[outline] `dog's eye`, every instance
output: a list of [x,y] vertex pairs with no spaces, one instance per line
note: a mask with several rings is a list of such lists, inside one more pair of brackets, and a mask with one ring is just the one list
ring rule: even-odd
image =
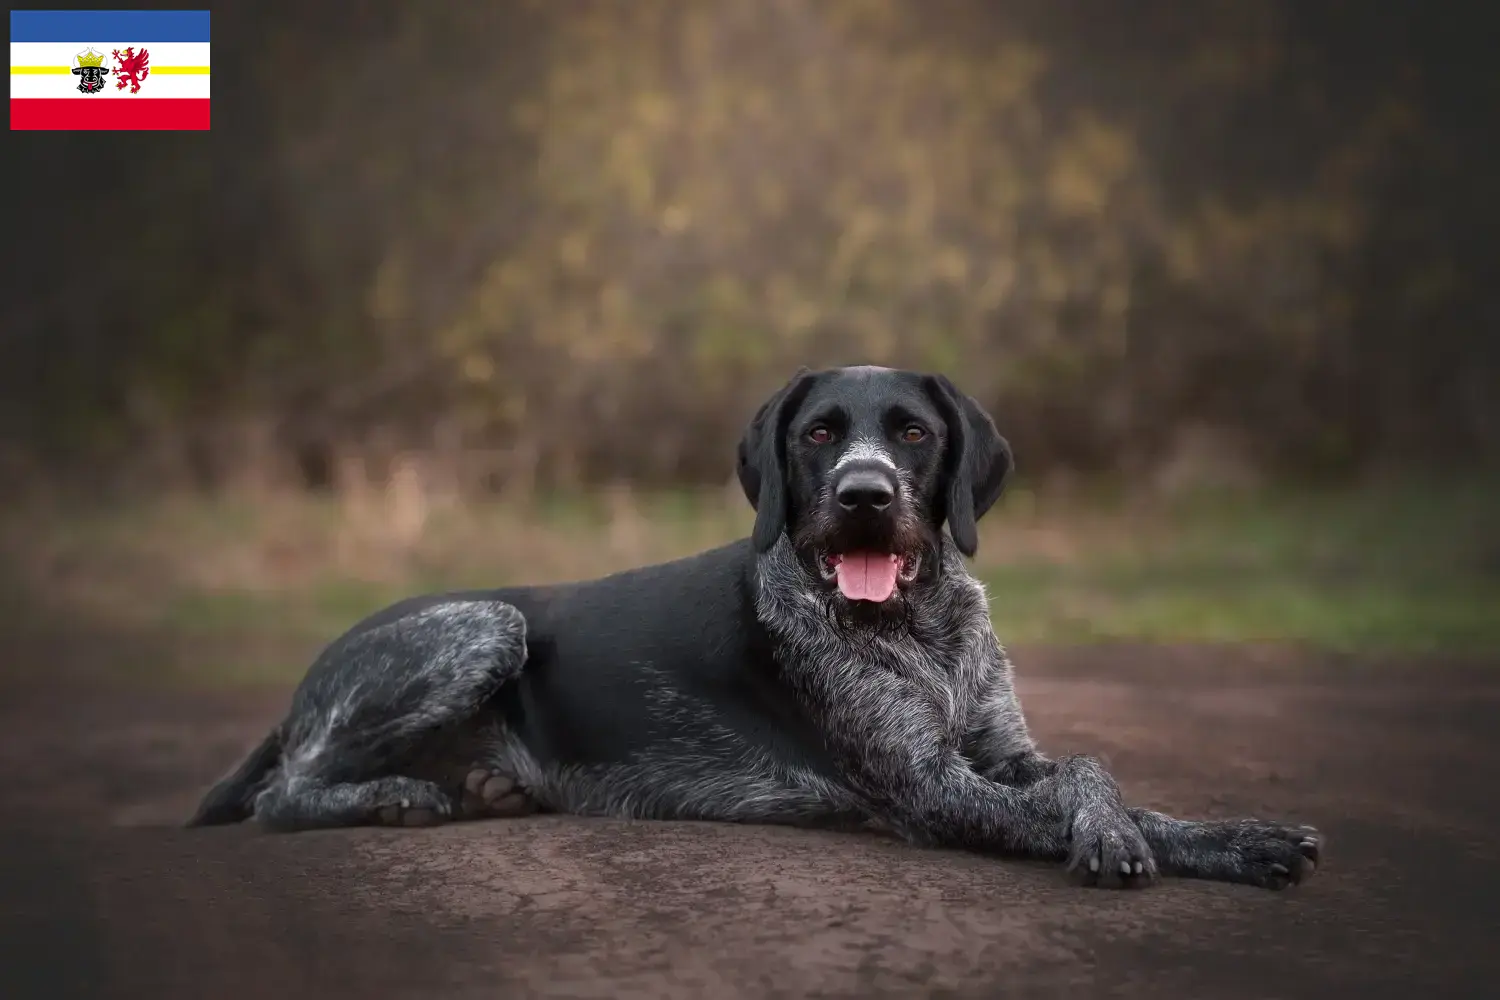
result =
[[902,441],[909,443],[914,443],[919,442],[927,436],[925,429],[917,425],[909,425],[902,433]]
[[832,441],[834,436],[832,432],[828,427],[821,425],[817,425],[810,429],[807,434],[809,440],[816,444],[826,444]]

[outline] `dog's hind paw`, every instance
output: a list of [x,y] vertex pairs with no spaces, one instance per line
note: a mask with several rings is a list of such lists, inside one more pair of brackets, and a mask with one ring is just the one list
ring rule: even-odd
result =
[[489,768],[476,765],[467,775],[464,786],[464,814],[471,818],[507,818],[527,815],[537,810],[536,804],[514,778]]
[[1101,815],[1081,814],[1073,823],[1067,869],[1081,884],[1111,888],[1139,888],[1149,883],[1157,877],[1158,870],[1154,855],[1139,829],[1122,809]]
[[381,801],[375,806],[373,820],[377,825],[415,827],[436,825],[452,818],[453,806],[452,799],[434,783],[410,778],[393,778],[388,781]]

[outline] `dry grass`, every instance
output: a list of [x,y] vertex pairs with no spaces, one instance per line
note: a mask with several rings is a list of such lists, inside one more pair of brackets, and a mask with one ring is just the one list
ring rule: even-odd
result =
[[[414,592],[586,578],[688,554],[746,534],[752,516],[737,490],[640,496],[623,487],[577,497],[471,504],[424,487],[421,478],[397,476],[382,490],[351,491],[337,497],[165,498],[106,510],[56,507],[15,512],[0,521],[0,541],[8,555],[4,583],[24,615],[85,621],[97,629],[144,631],[214,651],[212,659],[254,659],[238,671],[298,669],[312,649],[381,604]],[[1471,486],[1321,495],[1247,493],[1152,503],[1064,501],[1017,490],[985,522],[976,571],[989,586],[997,622],[1010,641],[1181,640],[1295,642],[1327,646],[1500,649],[1500,549],[1489,489]]]
[[[491,586],[517,582],[545,583],[597,576],[646,563],[680,557],[746,535],[754,518],[736,487],[724,491],[640,495],[623,486],[580,497],[468,504],[423,490],[421,483],[398,475],[386,489],[315,498],[289,494],[210,500],[195,496],[164,497],[112,509],[31,509],[0,520],[0,540],[10,557],[10,575],[39,600],[110,619],[148,614],[161,596],[176,593],[294,593],[340,581],[379,587],[399,587],[418,580],[442,587]],[[1010,498],[1007,513],[987,522],[980,568],[1007,561],[1066,564],[1120,545],[1118,518],[1080,511],[1042,517],[1028,493]]]

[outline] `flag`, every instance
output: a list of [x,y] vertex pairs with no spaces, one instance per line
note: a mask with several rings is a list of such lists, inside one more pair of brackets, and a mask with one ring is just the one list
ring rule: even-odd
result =
[[12,130],[208,130],[210,123],[210,13],[206,11],[10,11],[10,118]]

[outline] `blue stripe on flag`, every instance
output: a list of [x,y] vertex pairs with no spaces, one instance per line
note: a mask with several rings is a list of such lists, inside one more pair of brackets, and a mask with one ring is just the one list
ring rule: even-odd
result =
[[210,42],[210,11],[153,11],[131,10],[58,11],[12,10],[10,14],[10,42],[129,43],[160,42]]

